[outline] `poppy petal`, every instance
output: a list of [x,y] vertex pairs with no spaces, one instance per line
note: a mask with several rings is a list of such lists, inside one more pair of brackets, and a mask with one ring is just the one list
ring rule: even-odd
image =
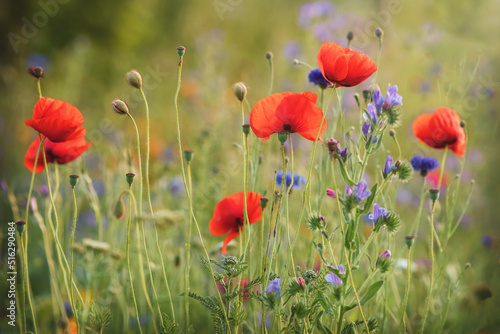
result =
[[224,256],[227,252],[227,247],[228,243],[234,239],[239,235],[239,231],[236,230],[229,233],[226,237],[223,243],[222,252],[222,253]]
[[264,143],[269,138],[271,134],[283,131],[283,122],[276,117],[276,110],[285,97],[295,94],[288,92],[286,93],[276,93],[268,96],[257,103],[252,109],[250,116],[250,125],[253,131],[258,138],[262,138]]
[[376,64],[367,56],[359,52],[346,48],[345,47],[346,56],[348,59],[348,72],[345,79],[339,81],[338,83],[340,86],[349,87],[355,86],[366,80],[369,77],[377,70]]
[[[29,171],[32,172],[35,167],[35,173],[39,173],[43,171],[44,169],[44,163],[41,149],[40,151],[36,165],[36,169],[34,164],[39,145],[40,145],[40,140],[38,136],[32,143],[29,147],[25,155],[24,160],[24,164]],[[53,161],[52,157],[47,155],[46,158],[48,163]]]

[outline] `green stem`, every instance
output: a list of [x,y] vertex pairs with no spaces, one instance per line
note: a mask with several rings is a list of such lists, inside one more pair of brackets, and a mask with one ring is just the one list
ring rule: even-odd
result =
[[138,200],[139,208],[139,219],[142,220],[142,216],[143,212],[142,208],[143,190],[143,183],[142,168],[141,159],[140,144],[140,140],[138,128],[136,123],[133,117],[130,113],[127,113],[127,114],[133,123],[135,129],[136,135],[137,144],[138,164],[140,180],[139,201]]
[[[288,139],[290,147],[291,167],[290,169],[291,173],[291,185],[287,188],[285,201],[286,213],[287,237],[288,244],[290,253],[289,254],[289,258],[287,266],[287,270],[288,272],[291,264],[293,271],[295,277],[296,275],[295,265],[294,263],[292,249],[290,241],[290,232],[289,209],[289,198],[290,192],[294,185],[294,164],[293,147],[291,135],[292,134],[288,133]],[[287,180],[286,175],[283,175],[282,182]],[[283,153],[284,156],[284,150]],[[299,182],[300,185],[300,179]]]
[[150,148],[150,127],[149,108],[147,100],[141,85],[140,91],[145,104],[146,112],[146,157],[145,170],[146,188],[147,196],[150,210],[152,215],[154,215],[154,214],[151,201],[150,182],[149,177],[149,170]]
[[[190,265],[191,249],[192,223],[192,217],[190,214],[189,219],[186,244],[186,258],[185,279],[185,283],[186,291],[189,295],[190,289]],[[189,298],[185,298],[185,328],[188,332],[189,324]],[[188,179],[188,183],[189,191],[192,195],[192,182],[191,163],[187,162]],[[193,208],[193,204],[192,197],[189,197],[189,203],[190,209]]]
[[[74,239],[76,228],[76,223],[78,215],[77,208],[77,204],[74,186],[72,186],[72,193],[74,208],[73,227],[71,239],[70,258],[70,282],[73,282],[74,272],[73,268],[74,260],[73,255],[74,257],[74,252],[73,247],[74,243]],[[77,328],[77,332],[81,332],[80,330],[79,319],[75,301],[73,295],[73,288],[71,284],[70,289],[70,300],[72,307],[76,323]]]
[[[127,234],[126,253],[128,270],[131,289],[132,294],[136,313],[136,318],[138,325],[140,334],[141,333],[142,334],[142,330],[139,318],[139,312],[133,284],[133,280],[132,275],[130,263],[130,233],[131,217],[131,213],[132,201],[130,196],[129,201],[128,215],[127,230]],[[131,189],[131,185],[129,185],[129,194],[133,193],[132,192]]]
[[351,281],[351,286],[356,298],[359,310],[363,320],[366,330],[367,333],[370,333],[370,331],[364,312],[362,308],[361,302],[352,276],[352,272],[350,263],[351,255],[351,250],[349,250],[349,255],[347,255],[347,251],[344,247],[344,252],[347,258],[346,264],[348,269],[348,275]]
[[432,210],[430,222],[430,232],[431,236],[430,245],[431,267],[431,271],[429,287],[428,294],[425,306],[422,323],[420,333],[424,333],[425,326],[426,324],[429,307],[432,296],[434,273],[435,268],[434,249],[434,235],[433,231],[434,229],[433,224],[434,226],[435,205],[435,201],[433,201],[432,206]]
[[270,94],[271,96],[273,87],[274,79],[274,71],[273,56],[269,57],[270,75],[270,83],[268,93],[269,96]]
[[37,86],[38,94],[39,94],[39,98],[42,98],[42,94],[41,87],[40,78],[37,78],[36,82]]
[[417,236],[419,228],[423,206],[425,198],[425,177],[422,177],[422,184],[420,194],[420,202],[418,212],[415,221],[413,225],[412,231],[410,235],[415,236]]
[[411,275],[410,274],[411,254],[411,246],[408,250],[407,263],[407,283],[404,300],[403,301],[400,312],[400,328],[402,329],[402,333],[406,333],[406,324],[405,317],[408,300],[410,287],[410,279]]

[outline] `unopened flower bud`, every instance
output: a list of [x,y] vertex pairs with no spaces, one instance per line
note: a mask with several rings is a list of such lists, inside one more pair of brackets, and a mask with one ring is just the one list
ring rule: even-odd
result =
[[117,114],[124,115],[129,113],[128,107],[125,101],[124,101],[120,99],[116,99],[111,103],[111,107],[113,111],[117,113]]
[[127,173],[126,176],[126,180],[130,187],[132,185],[135,175],[134,173]]
[[363,90],[362,92],[363,98],[365,102],[366,103],[367,103],[371,100],[371,96],[372,94],[370,90]]
[[74,174],[69,176],[69,182],[73,189],[75,187],[78,181],[79,177],[78,175],[74,175]]
[[304,289],[305,287],[305,282],[303,278],[301,277],[299,277],[298,280],[299,285]]
[[126,79],[128,83],[129,84],[133,87],[139,89],[143,88],[142,87],[142,77],[138,71],[134,70],[132,70],[126,74]]
[[288,157],[285,157],[285,164],[288,164],[290,160]]
[[355,93],[354,96],[354,98],[358,106],[359,109],[361,106],[359,97],[360,97],[358,93]]
[[389,130],[389,134],[391,137],[395,137],[396,133],[397,132],[393,129],[391,129]]
[[260,200],[260,205],[262,210],[264,210],[266,207],[269,200],[267,198],[263,197]]
[[379,258],[383,258],[387,259],[391,257],[391,253],[390,250],[385,250],[379,257]]
[[184,46],[178,46],[177,48],[177,52],[180,58],[182,58],[184,56],[186,49]]
[[248,124],[244,124],[243,126],[242,124],[242,129],[244,134],[246,135],[244,136],[248,136],[250,132],[250,125]]
[[278,138],[281,144],[284,144],[286,141],[288,136],[287,132],[279,132],[278,134]]
[[335,199],[336,197],[336,192],[334,190],[328,189],[326,191],[326,195],[331,198]]
[[468,261],[465,265],[465,269],[467,269],[471,267],[471,265]]
[[22,235],[22,232],[23,234],[25,228],[26,222],[22,221],[17,221],[16,224],[16,228],[19,234]]
[[398,168],[401,166],[402,162],[399,160],[397,160],[395,164],[395,167]]
[[465,128],[466,124],[467,123],[463,120],[460,121],[460,126],[463,128]]
[[349,31],[346,36],[348,41],[351,41],[352,40],[354,35],[352,31]]
[[38,79],[44,77],[44,71],[42,67],[37,66],[33,66],[28,69],[28,73],[34,77]]
[[294,59],[293,62],[294,65],[299,65],[300,63],[301,62],[297,59]]
[[430,189],[429,192],[430,199],[434,202],[439,198],[439,193],[440,193],[439,189]]
[[339,149],[339,142],[332,138],[330,138],[327,143],[328,149],[330,153],[333,153],[338,151]]
[[125,217],[126,207],[121,194],[117,200],[116,201],[113,210],[113,216],[118,220],[120,220],[124,218]]
[[193,158],[194,156],[194,152],[191,150],[185,150],[184,153],[184,158],[187,162],[189,164]]
[[375,29],[375,35],[379,38],[381,38],[383,35],[383,30],[379,27]]
[[245,100],[247,93],[247,89],[246,85],[242,82],[237,82],[233,87],[233,92],[234,94],[240,102],[243,102]]
[[406,236],[405,239],[406,244],[409,250],[411,248],[414,242],[414,237],[412,236]]
[[265,55],[266,59],[271,60],[273,57],[273,53],[269,51],[265,53],[267,54]]

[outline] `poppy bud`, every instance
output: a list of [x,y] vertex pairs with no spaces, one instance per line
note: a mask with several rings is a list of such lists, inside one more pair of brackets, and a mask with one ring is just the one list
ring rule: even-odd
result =
[[42,67],[37,66],[33,66],[28,69],[28,73],[34,77],[38,79],[44,77],[44,71]]
[[16,227],[19,234],[20,234],[21,236],[24,231],[24,227],[25,229],[26,222],[22,221],[18,221],[17,223],[16,221]]
[[118,220],[120,220],[124,218],[125,216],[126,207],[124,202],[123,199],[122,195],[121,194],[117,200],[116,201],[113,210],[113,216]]
[[357,93],[354,94],[354,99],[355,99],[359,109],[360,105],[361,106],[359,98],[359,94]]
[[286,142],[287,138],[287,132],[279,132],[278,134],[278,138],[281,144],[284,144]]
[[237,82],[233,87],[233,92],[234,94],[240,102],[243,102],[245,100],[247,93],[247,89],[246,85],[242,82]]
[[434,202],[439,198],[439,193],[440,193],[439,189],[430,189],[429,192],[430,199]]
[[371,96],[372,94],[370,90],[363,90],[362,92],[365,103],[367,103],[371,100]]
[[352,41],[354,35],[352,31],[349,31],[346,36],[348,41],[350,41],[348,42]]
[[375,35],[379,38],[381,38],[383,35],[383,30],[379,27],[375,29]]
[[264,210],[266,207],[269,200],[266,198],[264,197],[260,199],[260,205],[262,210]]
[[242,124],[242,129],[244,134],[246,135],[244,136],[248,136],[250,132],[250,125],[248,124],[244,124],[243,126]]
[[177,48],[177,52],[180,58],[182,58],[184,56],[186,49],[184,46],[178,46]]
[[461,120],[460,123],[460,127],[465,128],[466,124],[467,123],[463,120]]
[[135,175],[134,173],[127,173],[126,176],[126,180],[130,187],[132,185]]
[[294,65],[299,65],[300,63],[301,62],[297,59],[294,59],[293,62]]
[[129,113],[128,107],[125,101],[124,101],[120,99],[115,99],[111,104],[111,106],[112,110],[116,112],[117,114],[124,115]]
[[139,72],[135,71],[137,70],[132,70],[126,74],[126,79],[128,83],[129,84],[133,87],[139,89],[143,88],[142,87],[142,77]]
[[74,175],[74,174],[69,176],[69,182],[73,189],[75,187],[78,181],[79,177],[78,175]]
[[389,135],[392,137],[394,137],[396,135],[396,131],[394,129],[390,129],[389,131]]
[[271,60],[273,59],[273,53],[269,51],[265,53],[267,54],[265,55],[266,59]]
[[194,156],[194,152],[191,150],[185,150],[184,153],[184,158],[187,162],[189,164],[191,160],[192,160]]
[[290,160],[289,159],[288,157],[285,157],[285,164],[288,164]]
[[465,265],[465,269],[467,269],[471,267],[471,265],[468,261]]
[[408,248],[409,249],[411,248],[414,242],[414,237],[412,236],[407,236],[406,238],[405,236],[405,241]]

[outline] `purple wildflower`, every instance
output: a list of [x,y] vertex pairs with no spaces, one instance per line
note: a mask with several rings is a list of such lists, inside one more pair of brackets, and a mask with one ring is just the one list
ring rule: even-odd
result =
[[276,293],[276,294],[279,298],[280,294],[280,279],[278,278],[273,279],[275,280],[269,281],[267,289],[264,291],[267,293]]
[[365,199],[371,195],[371,191],[367,189],[368,187],[367,183],[363,180],[360,180],[357,186],[353,186],[352,189],[356,198],[356,201],[359,202]]
[[368,116],[364,112],[363,116],[371,125],[372,129],[377,126],[378,122],[378,118],[377,111],[373,104],[369,103],[367,106],[367,110]]
[[362,132],[365,137],[369,135],[368,134],[370,126],[369,122],[364,122],[362,126]]
[[334,190],[328,189],[326,191],[326,195],[331,198],[335,199],[336,197],[336,192]]
[[[325,280],[330,283],[337,287],[338,286],[342,285],[342,280],[336,275],[332,272],[330,272],[325,276]],[[342,275],[345,271],[342,265],[339,265],[337,268]],[[334,266],[333,268],[335,268]]]
[[380,90],[376,90],[372,95],[372,99],[375,105],[376,110],[380,112],[383,111],[387,111],[393,107],[397,105],[402,105],[402,97],[396,93],[399,91],[397,85],[392,86],[389,82],[387,93],[385,97],[381,94]]
[[373,207],[373,214],[370,214],[369,217],[374,223],[378,222],[381,219],[388,218],[391,212],[386,210],[387,209],[379,207],[379,205],[375,203]]
[[379,257],[379,259],[383,258],[385,259],[389,259],[391,257],[391,253],[390,250],[385,250]]
[[309,82],[313,83],[313,84],[318,86],[323,89],[327,88],[327,87],[332,85],[330,82],[325,79],[320,69],[319,68],[311,70],[308,76]]
[[353,192],[352,193],[352,188],[348,185],[346,185],[346,195],[348,196],[352,196]]
[[386,160],[383,172],[384,177],[387,177],[392,171],[397,169],[397,167],[392,165],[393,163],[393,158],[392,156],[388,156]]
[[343,149],[338,151],[338,152],[344,161],[346,159],[347,155],[347,147]]

